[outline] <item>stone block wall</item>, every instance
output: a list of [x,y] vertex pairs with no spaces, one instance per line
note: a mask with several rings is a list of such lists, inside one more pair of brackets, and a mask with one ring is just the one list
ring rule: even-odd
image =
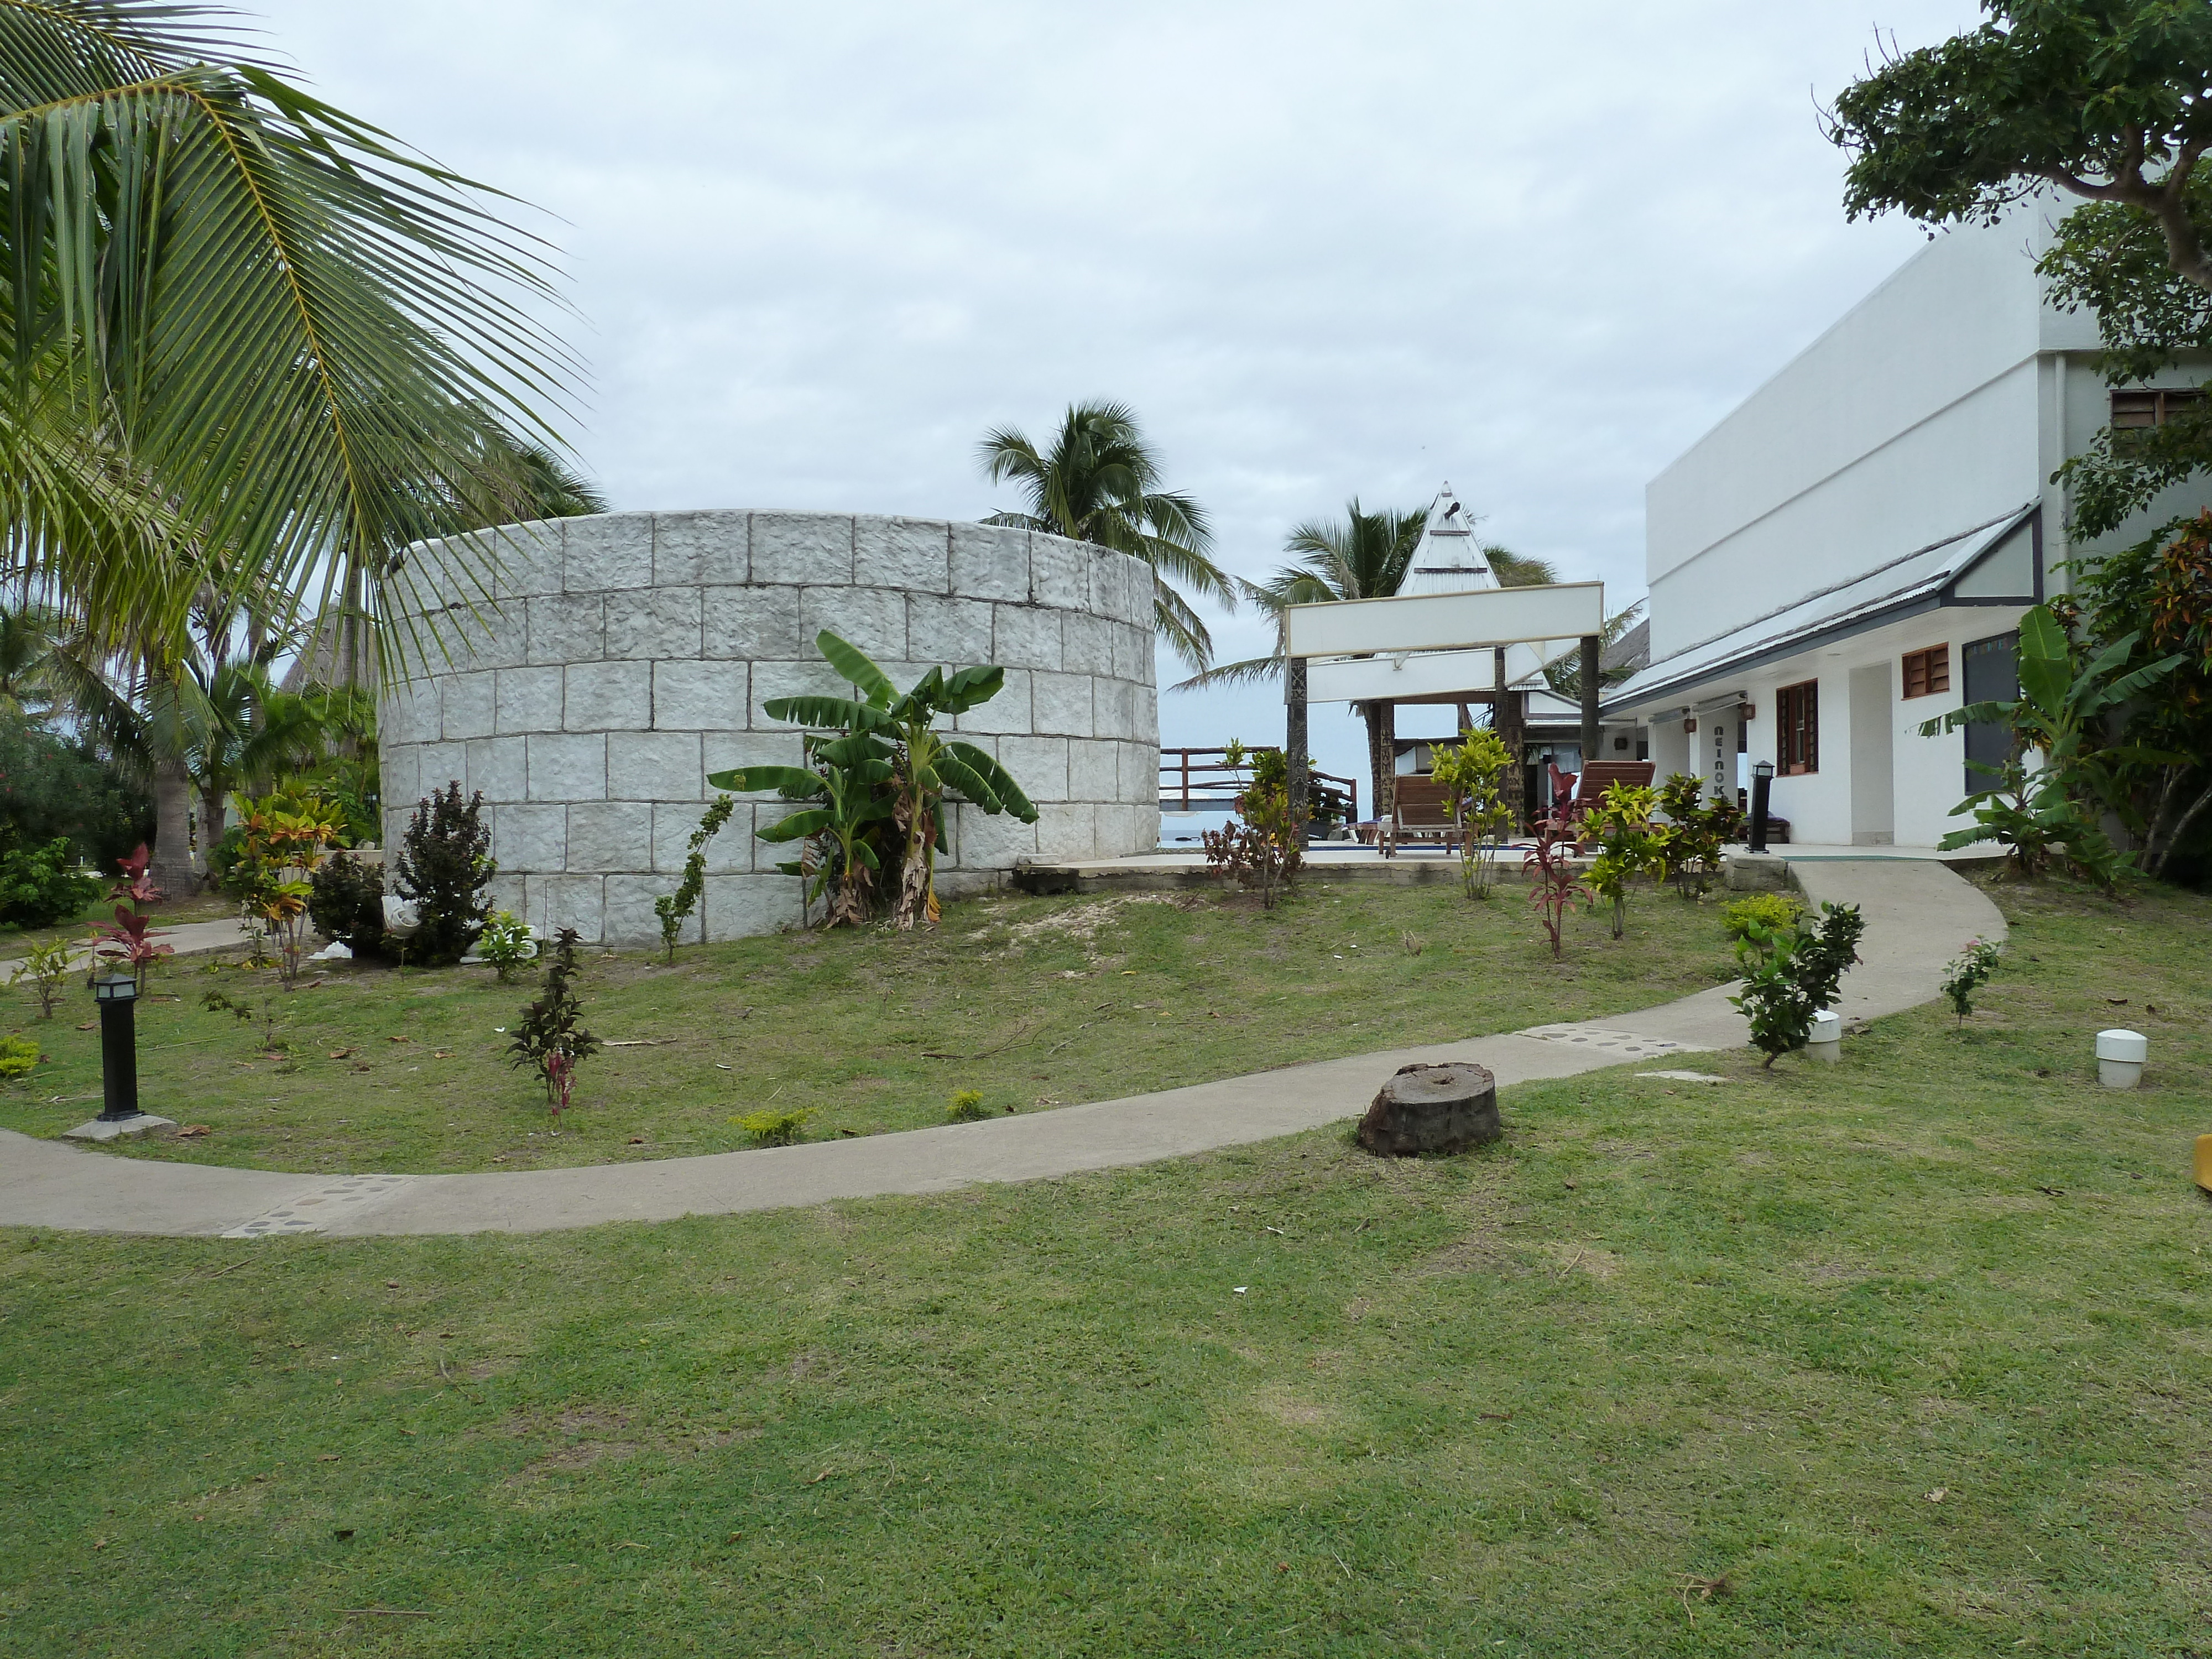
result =
[[[744,764],[801,762],[797,729],[766,719],[765,700],[805,691],[848,693],[811,643],[825,627],[868,652],[902,687],[934,666],[998,664],[1008,672],[1000,696],[956,721],[968,739],[995,754],[1041,810],[1036,825],[957,807],[939,885],[948,896],[991,884],[1022,858],[1099,858],[1149,850],[1158,842],[1158,726],[1152,635],[1152,573],[1141,561],[1055,537],[961,522],[823,514],[712,511],[623,514],[528,524],[412,549],[389,603],[423,640],[432,668],[386,687],[380,726],[388,845],[396,846],[418,798],[453,781],[484,795],[498,868],[494,899],[543,931],[573,925],[586,940],[621,945],[658,941],[653,899],[674,889],[714,772]],[[707,923],[714,938],[769,931],[799,919],[798,882],[774,870],[794,854],[754,834],[788,809],[773,795],[749,796],[708,850]]]

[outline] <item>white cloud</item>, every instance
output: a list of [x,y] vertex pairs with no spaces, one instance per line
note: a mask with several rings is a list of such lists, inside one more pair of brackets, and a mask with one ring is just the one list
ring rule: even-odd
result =
[[[1841,156],[1819,136],[1814,106],[1851,79],[1874,36],[1856,0],[1583,0],[1547,4],[1138,3],[1100,9],[993,3],[809,7],[382,0],[374,7],[287,0],[268,6],[270,35],[332,100],[555,216],[595,381],[577,447],[620,507],[797,506],[977,517],[997,504],[973,466],[975,439],[992,423],[1044,428],[1071,398],[1112,395],[1137,407],[1175,474],[1212,509],[1225,563],[1254,575],[1273,568],[1285,528],[1345,501],[1419,505],[1449,477],[1500,540],[1608,583],[1620,602],[1640,593],[1644,482],[1910,252],[1919,233],[1899,222],[1846,226],[1839,207]],[[1279,696],[1266,690],[1163,699],[1169,743],[1273,736]],[[1909,46],[1972,23],[1972,0],[1892,0],[1881,21]],[[1316,752],[1336,772],[1362,765],[1355,725],[1321,715]],[[1258,629],[1232,617],[1215,630],[1225,655],[1260,649]]]

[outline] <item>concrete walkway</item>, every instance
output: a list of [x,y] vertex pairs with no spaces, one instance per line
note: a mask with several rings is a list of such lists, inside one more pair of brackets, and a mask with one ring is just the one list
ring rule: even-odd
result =
[[[234,919],[221,919],[204,921],[181,923],[154,928],[151,936],[155,942],[171,945],[173,955],[180,957],[243,947],[248,935],[242,921]],[[88,942],[71,957],[72,970],[84,967],[93,959],[94,946]],[[21,957],[0,960],[0,984],[24,963]]]
[[[1747,1029],[1722,987],[1612,1019],[1355,1056],[1155,1093],[969,1124],[783,1148],[578,1169],[446,1176],[365,1175],[337,1178],[121,1158],[0,1131],[0,1224],[167,1235],[438,1235],[491,1231],[523,1232],[793,1206],[880,1194],[936,1193],[982,1182],[1014,1182],[1145,1163],[1285,1135],[1357,1115],[1391,1073],[1412,1061],[1474,1060],[1491,1068],[1501,1085],[1742,1044]],[[1868,920],[1862,964],[1844,978],[1840,1012],[1849,1018],[1875,1018],[1935,999],[1942,965],[1972,938],[2002,939],[2003,920],[1984,895],[1938,862],[1822,860],[1792,867],[1808,899],[1861,903]]]

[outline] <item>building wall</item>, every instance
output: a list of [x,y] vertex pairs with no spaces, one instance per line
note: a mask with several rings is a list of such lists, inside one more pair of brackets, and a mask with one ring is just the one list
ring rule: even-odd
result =
[[[402,625],[439,623],[452,658],[386,689],[380,728],[388,842],[397,844],[417,798],[454,780],[485,797],[498,866],[493,900],[543,930],[573,925],[587,941],[635,945],[659,939],[652,900],[674,889],[714,772],[740,765],[802,762],[798,728],[767,719],[763,702],[793,694],[850,695],[811,642],[826,628],[870,653],[902,688],[931,668],[996,663],[1008,671],[1001,694],[955,721],[964,738],[995,754],[1041,810],[1035,826],[957,806],[939,883],[947,894],[989,884],[1022,857],[1115,857],[1157,845],[1158,744],[1150,568],[1136,559],[1054,537],[974,524],[844,514],[719,511],[620,514],[526,525],[410,550],[413,597],[397,605]],[[706,922],[717,938],[767,931],[799,920],[799,882],[774,870],[793,852],[755,836],[789,809],[772,795],[750,795],[708,848]]]

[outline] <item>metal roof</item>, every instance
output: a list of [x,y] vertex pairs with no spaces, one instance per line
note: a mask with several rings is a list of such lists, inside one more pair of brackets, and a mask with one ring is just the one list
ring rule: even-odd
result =
[[[2040,592],[2021,594],[1977,594],[1972,600],[1955,597],[1949,590],[1979,561],[2036,517],[2037,505],[2031,503],[1949,538],[1904,554],[1860,574],[1815,592],[1751,621],[1650,663],[1604,699],[1609,711],[1668,699],[1720,676],[1741,671],[1947,603],[2034,603]],[[2039,560],[2033,581],[2039,589]]]

